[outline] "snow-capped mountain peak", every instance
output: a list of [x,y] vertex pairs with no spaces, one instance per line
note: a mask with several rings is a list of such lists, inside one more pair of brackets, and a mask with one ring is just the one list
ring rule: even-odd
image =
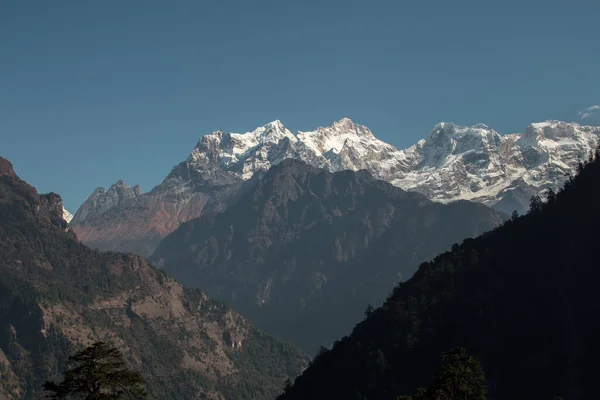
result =
[[270,143],[276,143],[286,137],[291,140],[295,140],[295,136],[287,129],[283,125],[279,120],[276,120],[245,134],[231,134],[236,136],[240,139],[245,138],[250,140],[251,145]]
[[[219,130],[203,136],[186,160],[178,165],[161,184],[151,191],[152,195],[166,196],[176,204],[174,221],[178,220],[181,211],[196,193],[207,193],[216,188],[235,184],[249,179],[259,171],[265,171],[289,158],[301,160],[312,166],[332,171],[349,170],[366,170],[375,177],[407,190],[420,192],[433,200],[444,202],[464,199],[481,202],[509,213],[515,210],[526,211],[530,197],[551,188],[556,189],[565,182],[565,174],[572,173],[577,163],[598,145],[600,128],[551,120],[531,124],[522,133],[501,135],[486,124],[462,126],[449,122],[442,122],[436,125],[426,137],[407,149],[401,150],[376,138],[368,128],[344,117],[329,126],[293,133],[277,119],[246,133],[230,133]],[[107,190],[98,188],[74,216],[76,222],[85,220],[89,212],[101,213],[114,207],[125,207],[144,198],[138,186],[133,187],[119,181]],[[183,214],[189,217],[201,210],[207,197],[199,196],[197,208]]]
[[86,242],[103,242],[109,249],[122,248],[125,242],[132,240],[130,248],[146,255],[151,253],[160,240],[184,222],[198,217],[204,213],[218,212],[226,206],[225,199],[232,197],[243,183],[258,172],[265,171],[289,158],[303,161],[311,166],[331,171],[350,170],[366,170],[374,177],[404,189],[419,192],[436,201],[472,200],[483,203],[510,214],[513,210],[526,211],[531,195],[544,194],[548,188],[558,189],[566,179],[565,174],[573,172],[578,162],[598,145],[600,128],[558,121],[547,121],[531,124],[521,133],[501,135],[487,125],[462,126],[448,122],[438,123],[429,134],[408,149],[400,150],[376,138],[368,128],[344,117],[328,126],[305,132],[292,133],[277,120],[245,133],[213,132],[202,137],[187,159],[175,166],[162,183],[144,195],[139,186],[133,187],[119,181],[108,189],[98,188],[78,210],[71,224],[78,237]]
[[500,135],[488,126],[481,123],[471,126],[460,126],[453,123],[441,122],[435,126],[429,135],[429,139],[432,140],[440,136],[457,140],[461,140],[467,137],[478,137],[493,138]]
[[523,139],[535,140],[537,141],[545,139],[556,140],[572,137],[576,137],[579,131],[586,131],[588,127],[582,126],[576,123],[566,123],[561,121],[551,120],[530,124],[523,135]]
[[297,135],[298,140],[317,154],[322,155],[328,152],[339,154],[344,147],[367,147],[371,144],[375,143],[384,145],[384,143],[376,139],[372,133],[367,127],[356,124],[351,120],[347,118],[343,118],[327,127],[320,127],[313,131],[299,132]]
[[447,123],[443,122],[435,126],[426,141],[422,143],[422,147],[426,150],[425,165],[433,159],[435,165],[439,164],[439,159],[447,160],[450,156],[460,154],[471,151],[478,151],[493,152],[499,144],[501,137],[496,131],[484,124],[477,124],[469,127],[459,126],[453,123]]
[[[203,166],[207,164],[218,165],[222,168],[241,172],[242,177],[246,179],[253,175],[256,171],[270,166],[269,158],[275,154],[268,155],[272,148],[277,147],[286,139],[291,142],[297,142],[297,138],[287,129],[283,125],[278,119],[252,131],[244,133],[227,133],[219,130],[202,137],[188,158],[188,162],[194,165]],[[251,165],[246,165],[245,161],[252,161]]]
[[[558,121],[546,121],[532,124],[521,134],[501,135],[486,124],[462,126],[449,122],[442,122],[436,125],[427,137],[408,149],[400,150],[376,138],[368,128],[343,117],[329,126],[293,134],[277,120],[244,134],[217,132],[204,136],[190,156],[189,161],[204,168],[209,164],[233,173],[243,179],[248,179],[259,170],[266,170],[287,158],[297,158],[314,166],[332,171],[366,169],[376,177],[408,190],[419,191],[434,200],[443,201],[466,199],[481,201],[491,206],[504,199],[504,194],[518,186],[528,193],[533,193],[545,186],[559,187],[566,173],[598,143],[599,128]],[[514,207],[522,211],[526,204],[508,204],[505,209]]]
[[339,120],[334,122],[333,124],[326,128],[321,129],[328,129],[332,131],[341,132],[353,132],[357,135],[363,135],[363,134],[367,135],[372,136],[371,131],[365,126],[354,123],[350,118],[344,117]]

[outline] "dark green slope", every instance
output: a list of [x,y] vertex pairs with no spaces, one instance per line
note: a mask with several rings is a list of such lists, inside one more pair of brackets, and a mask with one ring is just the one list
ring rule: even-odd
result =
[[490,399],[551,399],[556,395],[570,400],[599,398],[596,378],[600,369],[599,269],[600,207],[600,160],[590,162],[557,196],[550,195],[547,204],[536,207],[530,214],[510,221],[493,231],[465,242],[422,266],[410,280],[397,286],[384,305],[358,324],[351,335],[337,342],[332,350],[321,353],[281,399],[394,399],[398,396],[414,394],[416,389],[430,384],[442,352],[458,346],[464,346],[469,353],[479,357],[486,373]]

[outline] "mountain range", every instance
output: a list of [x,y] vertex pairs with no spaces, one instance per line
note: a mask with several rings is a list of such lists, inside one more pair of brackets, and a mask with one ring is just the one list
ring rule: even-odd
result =
[[246,181],[289,158],[300,160],[312,166],[332,172],[367,170],[372,176],[405,190],[418,192],[435,201],[444,202],[470,200],[483,203],[505,213],[526,212],[530,197],[551,188],[555,190],[563,184],[578,162],[597,146],[600,128],[556,121],[530,124],[521,134],[501,135],[484,124],[464,127],[449,123],[439,123],[427,137],[404,151],[377,139],[369,129],[345,118],[327,127],[320,127],[313,131],[293,134],[277,120],[247,133],[241,134],[217,131],[202,137],[187,159],[174,167],[162,183],[147,193],[142,193],[140,186],[130,186],[120,181],[108,189],[98,188],[81,206],[71,221],[72,228],[83,242],[98,249],[131,251],[148,257],[157,247],[160,241],[184,222],[197,218],[204,213],[219,212],[226,209]]
[[[303,351],[268,334],[292,341],[318,356],[293,386],[288,385],[282,398],[397,398],[429,385],[439,354],[459,345],[481,359],[492,398],[565,396],[570,399],[591,398],[597,351],[595,338],[600,330],[592,317],[600,308],[593,299],[595,277],[594,230],[599,215],[595,206],[599,191],[598,128],[554,121],[532,124],[521,134],[500,135],[483,124],[465,128],[441,122],[426,139],[403,151],[380,141],[365,127],[344,118],[329,127],[293,134],[277,120],[244,135],[218,131],[202,137],[188,158],[173,169],[162,183],[147,193],[119,181],[107,190],[98,187],[71,220],[58,194],[41,195],[17,176],[7,160],[0,161],[0,398],[37,398],[42,380],[56,378],[69,353],[102,338],[123,350],[129,363],[148,378],[151,398],[273,398],[284,380],[298,375],[308,364]],[[531,207],[528,215],[507,217],[514,210],[522,212]],[[363,318],[349,336],[333,343]],[[226,300],[245,316],[239,314],[220,300]],[[318,347],[334,343],[331,351]],[[155,268],[139,255],[148,256]]]
[[[596,398],[599,393],[594,379],[600,371],[598,360],[600,349],[598,342],[600,301],[597,295],[597,283],[600,278],[597,247],[600,219],[600,147],[587,163],[578,165],[577,175],[568,179],[563,190],[550,193],[545,201],[535,200],[529,213],[521,217],[515,216],[496,229],[473,239],[468,239],[420,266],[412,278],[396,287],[381,308],[366,313],[366,318],[347,336],[336,342],[331,350],[321,350],[308,369],[288,387],[279,400],[314,399],[415,399],[560,399],[579,400]],[[458,347],[472,355],[483,368],[488,397],[474,385],[473,364],[457,363],[439,371],[440,355]],[[431,396],[423,389],[432,387],[436,394]]]
[[142,373],[146,379],[149,397],[157,399],[271,399],[279,393],[284,381],[300,373],[307,363],[307,357],[294,346],[271,337],[253,327],[239,314],[223,303],[210,298],[201,291],[184,287],[163,271],[151,267],[147,261],[138,255],[110,252],[101,253],[80,243],[66,224],[61,197],[53,193],[41,195],[16,175],[10,162],[0,157],[0,398],[9,400],[42,398],[42,383],[47,379],[56,380],[63,370],[69,355],[98,340],[102,340],[121,349],[133,369]]
[[481,204],[464,201],[443,204],[431,201],[419,193],[408,192],[375,178],[367,171],[343,171],[332,173],[294,159],[285,159],[262,174],[256,174],[240,190],[237,199],[221,212],[205,213],[199,218],[186,222],[163,240],[149,260],[185,284],[203,289],[209,295],[229,302],[255,325],[269,333],[290,341],[313,353],[322,345],[330,344],[360,320],[367,304],[379,305],[396,283],[408,279],[420,264],[464,238],[476,236],[501,224],[504,218],[501,214]]

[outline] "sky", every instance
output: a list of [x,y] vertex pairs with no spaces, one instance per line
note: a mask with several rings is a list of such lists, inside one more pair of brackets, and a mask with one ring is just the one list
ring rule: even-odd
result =
[[148,191],[166,176],[172,167],[184,160],[202,135],[218,129],[244,133],[278,118],[289,130],[312,130],[346,116],[369,127],[378,138],[404,149],[427,135],[436,123],[444,121],[465,125],[485,123],[502,134],[522,131],[531,122],[553,119],[600,125],[600,1],[506,0],[501,1],[353,0],[252,1],[144,0],[95,1],[87,0],[0,0],[0,155],[12,161],[18,174],[41,192],[57,191],[73,214],[97,186],[108,187],[119,179]]

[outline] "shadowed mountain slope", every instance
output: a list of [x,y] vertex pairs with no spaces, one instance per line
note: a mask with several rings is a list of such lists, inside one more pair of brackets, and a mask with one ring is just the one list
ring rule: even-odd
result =
[[273,167],[266,173],[247,183],[237,201],[221,213],[212,213],[186,223],[162,241],[151,260],[186,284],[202,288],[210,295],[230,302],[261,329],[294,342],[311,351],[348,331],[360,318],[368,303],[380,304],[395,283],[408,279],[420,263],[466,237],[471,237],[498,226],[503,219],[498,213],[481,204],[461,202],[446,205],[432,202],[420,194],[404,191],[386,182],[377,180],[365,171],[346,171],[331,173],[289,158]]
[[416,389],[430,384],[441,353],[457,346],[465,347],[469,353],[479,357],[485,370],[490,399],[551,399],[557,396],[572,400],[597,398],[595,379],[598,374],[600,321],[596,317],[600,309],[597,288],[600,275],[597,245],[600,222],[600,151],[592,161],[556,195],[549,193],[546,205],[538,199],[532,202],[533,210],[526,216],[512,219],[500,227],[475,239],[465,240],[462,244],[422,265],[411,279],[397,286],[384,304],[356,326],[352,333],[335,344],[332,350],[322,352],[281,399],[390,399],[415,393]]
[[223,303],[211,299],[198,290],[184,288],[164,272],[151,267],[143,258],[131,254],[101,253],[78,242],[63,218],[62,200],[57,194],[39,195],[35,189],[18,178],[7,160],[0,158],[0,399],[39,399],[42,381],[57,377],[69,354],[96,340],[104,340],[122,350],[133,369],[141,371],[147,379],[150,398],[157,399],[179,398],[192,399],[270,399],[279,391],[284,380],[299,373],[305,365],[305,356],[294,347],[265,335],[250,326],[244,318]]

